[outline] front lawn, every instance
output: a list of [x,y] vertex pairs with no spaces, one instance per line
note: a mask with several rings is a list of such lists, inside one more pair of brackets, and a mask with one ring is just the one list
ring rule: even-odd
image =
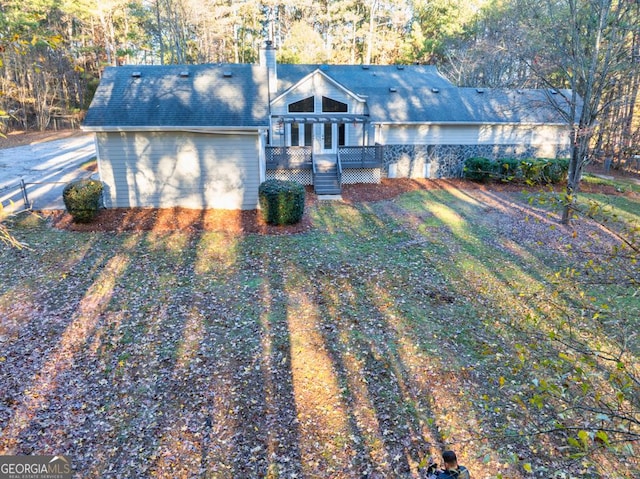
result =
[[[411,191],[391,200],[348,204],[323,202],[310,206],[311,227],[302,233],[281,236],[217,232],[178,232],[83,233],[55,230],[44,220],[27,215],[10,226],[32,250],[0,250],[0,454],[68,454],[78,478],[162,478],[418,477],[427,458],[450,446],[475,478],[639,477],[639,425],[618,416],[640,420],[638,385],[624,381],[638,376],[640,348],[637,332],[640,310],[637,266],[629,249],[614,250],[620,239],[596,224],[581,218],[569,227],[560,226],[552,212],[521,193],[450,189]],[[640,221],[640,200],[618,196],[610,205],[623,229]]]

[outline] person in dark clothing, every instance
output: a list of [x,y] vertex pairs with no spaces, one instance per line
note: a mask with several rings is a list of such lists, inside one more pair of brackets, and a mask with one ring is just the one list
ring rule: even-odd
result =
[[437,464],[431,463],[429,464],[427,479],[470,479],[470,475],[467,468],[458,464],[457,457],[454,451],[449,450],[443,452],[442,456],[444,464],[443,469],[439,470],[437,468]]

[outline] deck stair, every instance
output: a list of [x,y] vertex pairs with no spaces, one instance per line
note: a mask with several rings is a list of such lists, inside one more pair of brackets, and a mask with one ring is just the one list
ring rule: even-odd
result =
[[319,158],[316,164],[316,172],[314,176],[314,189],[317,195],[341,195],[341,188],[337,163],[334,159],[323,157],[324,158]]

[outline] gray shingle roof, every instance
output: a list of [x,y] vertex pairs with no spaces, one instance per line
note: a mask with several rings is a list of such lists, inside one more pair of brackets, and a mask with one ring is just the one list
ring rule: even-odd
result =
[[278,93],[282,93],[310,73],[318,69],[345,87],[357,94],[366,95],[368,91],[383,88],[395,87],[401,89],[430,88],[444,88],[455,86],[442,76],[434,65],[410,65],[404,66],[372,65],[368,66],[356,65],[307,65],[277,64],[278,80]]
[[387,122],[410,123],[418,122],[443,123],[530,123],[534,124],[547,123],[566,123],[560,112],[552,103],[560,104],[565,103],[561,95],[553,95],[545,90],[522,90],[461,88],[451,87],[436,89],[399,89],[394,92],[383,90],[370,91],[368,102],[371,120],[377,122]]
[[371,122],[408,123],[433,122],[486,123],[565,123],[557,108],[553,107],[552,102],[563,103],[562,95],[551,95],[545,90],[525,90],[458,88],[441,75],[435,66],[427,65],[388,66],[372,65],[367,67],[351,65],[295,65],[279,64],[277,68],[278,76],[278,94],[282,94],[307,75],[318,69],[353,93],[366,98]]
[[[217,65],[128,66],[107,68],[84,121],[85,129],[142,127],[155,128],[266,127],[269,123],[268,95],[266,67],[246,64],[225,64]],[[360,65],[307,65],[277,64],[278,95],[288,90],[306,76],[318,69],[348,90],[359,96],[366,98],[370,121],[382,123],[519,123],[565,123],[562,117],[552,105],[550,99],[562,104],[562,94],[552,95],[546,90],[517,90],[458,88],[443,77],[434,66],[386,66],[374,65],[364,68]],[[185,71],[190,73],[185,77],[180,74]]]
[[[83,125],[87,129],[141,127],[156,127],[160,128],[183,127],[205,128],[212,127],[263,127],[268,125],[268,95],[265,69],[258,66],[243,64],[217,65],[126,66],[106,68]],[[189,72],[185,77],[182,72]]]

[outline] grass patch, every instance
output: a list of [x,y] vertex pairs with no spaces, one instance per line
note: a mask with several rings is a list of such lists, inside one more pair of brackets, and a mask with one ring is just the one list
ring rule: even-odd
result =
[[612,186],[620,192],[631,192],[640,193],[640,184],[636,181],[630,178],[604,178],[600,176],[585,175],[582,180],[583,182],[588,184]]
[[96,172],[98,167],[97,162],[97,157],[92,157],[79,165],[79,168],[83,170],[87,171]]
[[[198,475],[205,477],[419,477],[421,461],[452,446],[475,477],[528,477],[529,464],[537,477],[551,477],[549,471],[562,470],[570,477],[598,477],[614,470],[624,479],[640,473],[633,442],[615,443],[613,431],[604,435],[584,425],[579,406],[599,396],[618,412],[633,415],[638,400],[624,373],[638,369],[637,319],[640,315],[633,265],[616,251],[617,239],[587,221],[565,229],[541,205],[531,205],[519,194],[433,190],[410,192],[390,201],[354,204],[320,203],[309,211],[314,227],[299,235],[266,236],[217,233],[74,233],[51,230],[45,222],[30,216],[11,220],[14,233],[31,245],[32,251],[0,250],[0,378],[6,392],[0,404],[0,452],[8,454],[68,454],[81,477],[184,477]],[[606,196],[621,228],[638,222],[640,212],[636,199]],[[598,350],[603,356],[589,357],[588,350]],[[618,363],[609,361],[604,354],[617,355]]]

